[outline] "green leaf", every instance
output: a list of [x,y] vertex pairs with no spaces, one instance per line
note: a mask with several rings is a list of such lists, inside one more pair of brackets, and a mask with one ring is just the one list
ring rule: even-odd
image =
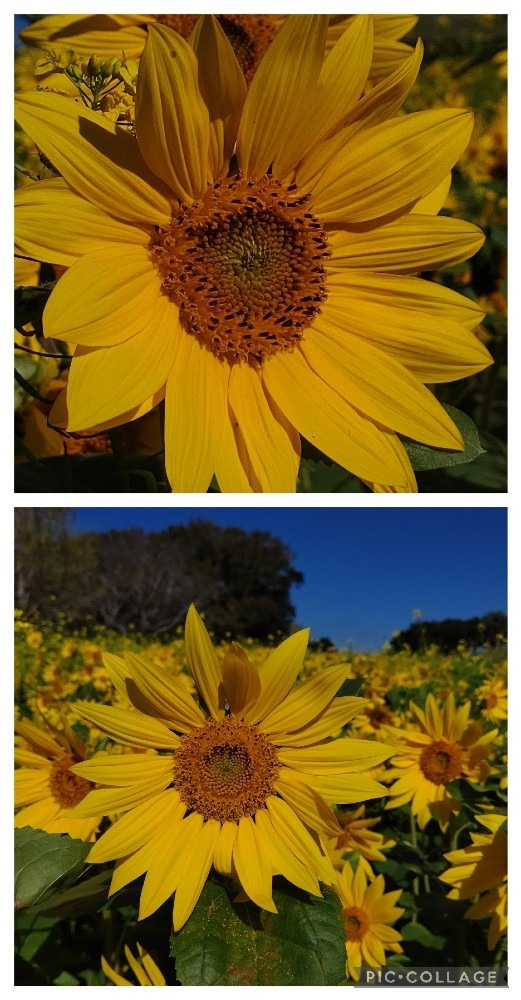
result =
[[339,466],[333,463],[329,464],[321,459],[316,460],[304,457],[301,462],[298,479],[297,492],[311,493],[316,492],[369,492],[363,483],[356,477],[347,472]]
[[224,884],[213,881],[207,882],[191,918],[182,930],[171,938],[171,953],[176,958],[176,974],[182,985],[279,985],[283,986],[338,985],[345,977],[345,948],[340,901],[334,893],[328,893],[325,898],[310,897],[277,878],[273,896],[279,913],[271,914],[250,903],[233,904]]
[[411,922],[399,929],[405,941],[414,941],[422,945],[427,948],[437,950],[443,950],[446,942],[446,938],[432,933],[428,928],[421,924]]
[[471,462],[484,452],[480,442],[478,432],[473,420],[461,411],[447,404],[443,404],[443,408],[454,422],[462,435],[465,447],[463,451],[459,452],[442,449],[436,449],[414,442],[407,441],[403,442],[414,470],[419,472],[439,468],[445,468],[463,464],[467,464]]
[[91,877],[80,881],[69,888],[53,894],[33,909],[51,916],[57,916],[75,918],[81,915],[98,910],[107,901],[112,872],[103,870]]
[[15,830],[15,908],[19,910],[43,902],[57,887],[64,888],[76,880],[84,868],[84,859],[91,849],[91,845],[80,840],[73,839],[67,835],[50,834],[30,827]]
[[347,678],[342,684],[337,694],[337,697],[354,696],[358,695],[364,682],[364,678]]

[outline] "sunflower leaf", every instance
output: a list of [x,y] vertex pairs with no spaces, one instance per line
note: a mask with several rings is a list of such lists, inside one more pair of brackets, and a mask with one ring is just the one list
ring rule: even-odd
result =
[[73,839],[65,834],[49,834],[44,831],[27,827],[15,831],[15,908],[19,910],[42,902],[58,888],[63,889],[73,883],[83,870],[85,858],[92,846],[81,840]]
[[436,449],[410,441],[403,442],[414,470],[419,472],[469,463],[485,452],[480,442],[477,428],[472,419],[461,411],[447,404],[443,404],[444,409],[457,426],[464,440],[464,450],[455,452],[443,449]]
[[345,977],[345,949],[340,900],[331,892],[324,898],[311,897],[291,887],[281,879],[276,879],[273,897],[278,910],[277,914],[267,913],[249,902],[234,904],[231,896],[222,883],[212,880],[207,882],[191,918],[182,930],[171,938],[171,953],[176,958],[176,975],[183,985],[238,985],[282,986],[339,985]]

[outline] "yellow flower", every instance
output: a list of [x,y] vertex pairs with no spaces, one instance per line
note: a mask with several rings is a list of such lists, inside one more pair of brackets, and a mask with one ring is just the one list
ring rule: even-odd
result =
[[350,864],[346,861],[335,886],[341,900],[346,943],[347,962],[346,967],[348,975],[357,982],[362,965],[380,967],[387,965],[385,951],[401,953],[402,949],[399,943],[402,939],[401,935],[389,925],[402,915],[405,910],[395,905],[401,894],[401,890],[385,893],[385,883],[383,875],[378,875],[368,887],[366,876],[361,866],[354,873]]
[[297,633],[278,646],[257,671],[241,647],[233,643],[220,666],[203,623],[192,605],[187,615],[185,639],[187,661],[205,707],[198,703],[180,682],[161,667],[133,653],[106,658],[116,687],[127,691],[136,711],[79,703],[73,707],[86,722],[93,723],[119,743],[164,751],[160,756],[102,754],[73,768],[76,774],[105,786],[90,793],[73,813],[82,817],[94,812],[126,812],[96,843],[87,860],[92,863],[119,859],[111,884],[111,894],[146,872],[140,903],[139,919],[149,916],[175,892],[173,924],[177,931],[190,916],[212,865],[222,874],[237,877],[246,896],[265,909],[276,912],[272,896],[272,874],[279,873],[303,889],[320,896],[319,879],[330,884],[335,874],[326,853],[318,846],[318,838],[334,835],[339,828],[329,803],[356,802],[386,794],[383,786],[358,772],[389,757],[390,748],[378,742],[348,739],[328,739],[360,709],[360,698],[334,697],[350,669],[345,665],[336,666],[291,691],[305,653],[308,629]]
[[85,748],[65,719],[63,730],[58,730],[47,722],[45,729],[24,718],[15,723],[15,732],[20,738],[15,749],[15,761],[19,766],[15,771],[15,827],[20,828],[26,826],[44,830],[50,833],[67,833],[73,838],[89,841],[93,841],[101,819],[100,814],[86,818],[70,818],[69,810],[83,800],[92,787],[88,780],[72,773],[71,766],[85,757]]
[[49,298],[43,318],[45,335],[77,344],[66,392],[55,404],[50,420],[71,430],[102,429],[136,418],[166,398],[165,441],[167,475],[174,491],[206,492],[214,475],[222,492],[291,492],[296,489],[301,436],[379,492],[416,491],[415,477],[399,434],[441,448],[462,449],[462,436],[425,384],[462,378],[490,364],[489,353],[471,331],[483,315],[468,298],[408,274],[457,262],[478,250],[484,237],[472,224],[434,215],[446,195],[448,173],[468,143],[473,115],[461,110],[435,110],[391,119],[415,80],[421,56],[421,44],[400,69],[359,100],[371,63],[373,30],[370,16],[357,16],[323,63],[327,15],[296,15],[287,19],[266,53],[247,93],[243,75],[218,22],[209,15],[199,19],[189,42],[162,25],[149,26],[149,38],[140,62],[136,101],[136,138],[87,109],[54,94],[21,94],[17,119],[63,176],[18,191],[17,245],[19,254],[69,266]]
[[507,932],[507,835],[503,825],[507,817],[499,814],[487,814],[474,818],[491,833],[469,833],[473,843],[465,848],[449,852],[443,856],[454,866],[441,874],[440,879],[452,887],[448,895],[448,899],[467,899],[485,893],[464,913],[467,919],[480,919],[491,915],[488,933],[488,948],[493,949],[502,935]]
[[471,705],[469,701],[456,709],[454,697],[451,692],[441,709],[431,694],[427,695],[425,710],[410,701],[410,709],[417,723],[414,729],[403,730],[385,727],[386,736],[397,750],[387,777],[392,783],[385,808],[397,808],[410,802],[413,813],[417,818],[421,830],[431,818],[437,819],[442,830],[446,829],[451,813],[460,811],[460,804],[452,797],[446,785],[461,777],[476,782],[485,780],[492,771],[486,759],[490,756],[492,743],[498,734],[497,728],[483,734],[481,722],[469,719]]
[[39,649],[42,643],[43,639],[42,633],[36,630],[31,630],[26,637],[26,641],[28,646],[33,649]]
[[[114,56],[124,50],[127,57],[139,57],[142,53],[147,35],[147,23],[162,23],[188,39],[196,24],[199,15],[187,14],[99,15],[94,16],[74,15],[53,15],[42,18],[19,34],[23,42],[44,49],[69,47],[86,57],[95,52],[106,57]],[[218,21],[232,48],[247,81],[251,80],[262,58],[285,17],[280,15],[217,14]],[[374,15],[375,43],[369,78],[379,78],[395,71],[412,52],[411,48],[398,40],[413,29],[418,19],[416,15]],[[327,48],[332,47],[353,20],[353,15],[338,15],[329,17]]]
[[[138,949],[139,961],[135,958],[127,945],[124,948],[127,961],[137,980],[139,986],[166,986],[166,981],[160,970],[150,955],[138,943],[137,947]],[[102,955],[101,962],[103,971],[108,979],[116,986],[132,986],[136,985],[123,977],[112,968]]]
[[365,804],[354,810],[337,810],[335,814],[341,828],[341,833],[329,839],[327,845],[329,854],[333,863],[336,868],[342,868],[346,855],[350,852],[356,852],[359,859],[357,863],[371,881],[375,877],[369,861],[386,861],[386,856],[382,852],[394,846],[396,842],[371,829],[380,823],[380,818],[370,818],[365,816]]
[[484,702],[484,706],[481,713],[492,722],[499,722],[507,719],[507,686],[504,679],[499,676],[494,676],[485,681],[476,691],[476,697]]

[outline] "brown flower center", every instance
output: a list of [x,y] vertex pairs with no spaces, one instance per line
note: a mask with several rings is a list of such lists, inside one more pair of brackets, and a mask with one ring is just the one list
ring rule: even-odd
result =
[[326,297],[324,263],[329,254],[326,237],[320,224],[309,209],[309,196],[302,196],[295,184],[287,185],[267,176],[255,181],[236,175],[212,186],[201,201],[181,208],[168,225],[157,228],[157,242],[150,252],[162,278],[162,290],[178,305],[182,325],[218,357],[233,361],[261,360],[280,350],[293,348],[320,309],[320,304]]
[[369,927],[369,921],[366,913],[361,909],[355,906],[343,908],[342,914],[345,934],[348,941],[361,941]]
[[68,770],[76,761],[72,755],[66,755],[55,761],[52,767],[50,775],[50,789],[52,795],[62,808],[71,808],[83,800],[92,787],[92,783],[86,779]]
[[279,772],[279,764],[275,748],[262,733],[242,722],[227,717],[218,721],[210,719],[201,727],[182,737],[180,749],[176,750],[174,784],[187,808],[198,811],[206,820],[213,819],[236,822],[243,816],[251,816],[264,805],[268,796],[274,793],[274,784]]
[[[228,15],[216,15],[219,22],[233,49],[238,62],[248,83],[250,81],[258,65],[274,36],[278,26],[276,18],[264,15],[226,14]],[[162,23],[176,31],[185,38],[189,37],[200,15],[174,14],[160,14],[156,16],[158,22]]]
[[443,741],[438,741],[428,746],[422,751],[419,763],[421,769],[428,780],[437,785],[444,784],[454,780],[460,776],[462,771],[463,751],[461,746]]

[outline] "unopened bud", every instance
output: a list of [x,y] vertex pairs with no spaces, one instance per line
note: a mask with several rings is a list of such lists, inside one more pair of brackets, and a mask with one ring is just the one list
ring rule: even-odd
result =
[[93,54],[89,58],[87,66],[87,73],[92,77],[97,75],[100,69],[100,60],[97,55]]
[[108,80],[112,77],[115,60],[111,59],[112,60],[106,61],[101,63],[100,68],[100,75]]
[[67,75],[76,81],[81,82],[82,78],[82,73],[78,66],[74,65],[69,65],[66,70]]

